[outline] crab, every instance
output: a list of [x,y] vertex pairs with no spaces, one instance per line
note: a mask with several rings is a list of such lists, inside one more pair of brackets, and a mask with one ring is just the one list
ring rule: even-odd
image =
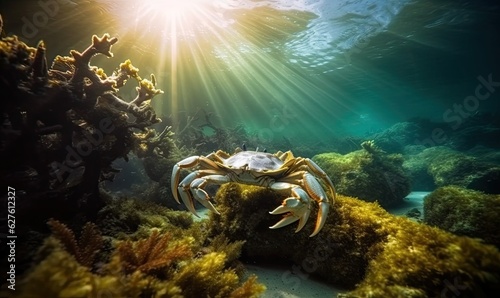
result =
[[[198,216],[194,206],[194,199],[213,212],[220,214],[210,201],[210,197],[204,188],[209,184],[221,185],[228,182],[234,182],[271,188],[276,191],[290,195],[276,208],[270,214],[285,214],[283,218],[269,228],[274,229],[286,226],[300,220],[295,232],[299,232],[305,225],[310,214],[312,200],[316,201],[319,206],[315,227],[310,237],[315,236],[324,226],[330,207],[334,202],[336,195],[335,189],[331,180],[323,170],[314,162],[308,158],[294,157],[291,151],[284,152],[280,151],[274,154],[256,151],[244,151],[240,149],[232,155],[220,150],[205,156],[190,156],[175,164],[172,171],[171,188],[175,199],[180,205],[179,196],[189,211]],[[183,180],[179,182],[181,169],[194,169]]]

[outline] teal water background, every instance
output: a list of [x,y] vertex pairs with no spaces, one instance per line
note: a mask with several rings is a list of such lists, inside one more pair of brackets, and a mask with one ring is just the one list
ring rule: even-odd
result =
[[[476,90],[487,81],[500,82],[500,6],[492,1],[434,1],[428,0],[406,1],[212,1],[218,5],[210,5],[211,15],[220,19],[193,30],[193,34],[178,35],[176,57],[171,53],[174,40],[167,30],[152,22],[146,27],[136,27],[146,23],[148,15],[138,21],[138,10],[126,1],[101,0],[97,1],[1,1],[0,8],[6,33],[16,34],[34,47],[40,38],[46,42],[49,60],[59,54],[67,55],[70,49],[82,50],[89,44],[92,34],[100,35],[107,32],[121,40],[113,49],[115,58],[96,57],[92,62],[109,72],[129,57],[145,77],[154,72],[164,93],[153,105],[166,117],[173,117],[180,125],[188,115],[194,115],[200,108],[214,115],[212,121],[220,127],[233,127],[239,124],[263,138],[270,139],[284,136],[292,140],[324,140],[333,135],[364,135],[385,129],[397,122],[420,117],[456,126],[462,120],[478,113],[499,113],[499,92],[494,82],[492,88],[480,87],[487,99],[477,100]],[[137,25],[128,28],[119,20],[124,11],[129,12],[128,21]],[[46,10],[39,3],[58,3]]]

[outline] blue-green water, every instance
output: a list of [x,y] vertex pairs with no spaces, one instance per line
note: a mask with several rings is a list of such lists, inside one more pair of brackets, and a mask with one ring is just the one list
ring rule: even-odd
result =
[[[456,234],[474,237],[499,248],[496,225],[500,187],[500,129],[499,106],[500,71],[500,6],[493,1],[369,0],[352,1],[316,0],[289,1],[239,0],[74,0],[0,1],[2,40],[0,51],[0,182],[8,191],[9,208],[0,213],[2,219],[14,210],[11,201],[16,200],[17,229],[2,225],[2,239],[18,230],[17,275],[29,274],[37,251],[48,232],[47,221],[54,217],[78,232],[86,221],[95,222],[111,241],[129,239],[138,240],[145,223],[168,231],[171,225],[184,229],[192,225],[179,218],[163,226],[163,206],[173,209],[199,208],[204,186],[216,207],[224,205],[221,199],[239,197],[238,191],[223,189],[215,199],[218,184],[229,180],[278,188],[294,183],[291,196],[307,192],[298,201],[318,199],[310,189],[328,186],[328,225],[336,225],[340,234],[324,232],[310,239],[327,239],[329,244],[316,245],[337,249],[331,238],[339,239],[341,250],[331,255],[332,260],[341,260],[340,285],[351,287],[361,284],[374,255],[371,229],[388,220],[382,210],[371,212],[373,205],[345,197],[375,202],[396,216],[405,216]],[[418,247],[397,239],[401,233],[394,228],[398,236],[384,235],[376,242],[408,244],[408,254],[395,256],[408,263],[409,280],[402,280],[401,294],[414,282],[427,293],[463,293],[449,286],[461,277],[470,278],[474,287],[488,286],[487,293],[498,292],[497,275],[498,253],[477,243],[477,254],[460,241],[456,244],[423,238],[424,260],[465,260],[450,266],[452,274],[442,276],[444,268],[425,268],[420,276],[411,269]],[[277,255],[277,270],[265,273],[258,267],[249,270],[270,283],[264,297],[313,296],[307,275],[289,276],[298,269],[328,279],[333,273],[291,263],[295,253],[314,253],[314,263],[331,264],[307,241],[307,249],[274,238],[260,238],[270,225],[258,223],[248,236],[234,235],[231,241],[244,239],[256,245],[251,254],[244,251],[240,260],[254,264],[253,256],[263,253],[259,266],[274,267],[262,244],[274,249],[284,245]],[[99,88],[107,84],[94,76],[103,73],[73,60],[53,59],[58,55],[70,56],[71,49],[83,52],[87,46],[106,43],[91,37],[107,33],[119,40],[112,48],[113,58],[100,55],[90,58],[90,66],[103,68],[108,77],[123,62],[130,59],[142,78],[150,78],[165,92],[154,97],[150,103],[162,122],[158,124],[147,104],[139,106],[151,114],[142,113],[126,103],[137,97],[137,76],[117,91]],[[235,169],[219,148],[230,153],[239,146],[250,151],[292,151],[296,157],[311,158],[325,174],[307,159],[294,159],[287,154],[247,153],[256,160],[272,158],[272,165],[283,164],[283,168],[248,169],[251,159],[238,160],[242,168]],[[349,207],[365,208],[361,234],[353,233],[359,225],[350,223]],[[47,72],[43,65],[43,45],[29,53],[11,34],[34,47],[43,39],[48,63],[59,62]],[[107,247],[93,265],[92,274],[99,279],[112,248]],[[432,213],[442,211],[443,220],[451,220],[453,227],[433,222]],[[333,295],[333,289],[316,285],[316,295]],[[219,218],[202,216],[201,230]],[[351,257],[364,259],[362,264],[350,265]],[[275,218],[272,209],[265,207],[262,214]],[[413,233],[408,220],[400,230]],[[211,251],[202,247],[193,260]],[[242,199],[225,211],[244,206]],[[433,252],[433,248],[442,246],[453,250]],[[241,223],[230,222],[230,226],[246,225],[247,217]],[[180,194],[184,204],[178,205],[174,198]],[[284,257],[281,252],[291,248],[292,254]],[[171,126],[171,134],[157,135]],[[247,221],[265,217],[258,213]],[[198,159],[196,155],[204,155],[213,160]],[[40,291],[50,284],[41,281]],[[299,209],[307,215],[311,207]],[[200,170],[195,176],[185,172]],[[271,201],[261,197],[262,205]],[[215,242],[211,237],[200,242]],[[59,267],[47,266],[56,273]],[[42,279],[52,274],[39,274]]]
[[[95,64],[110,70],[129,57],[145,76],[154,72],[165,93],[152,104],[180,125],[188,115],[193,115],[200,109],[213,114],[211,121],[218,126],[231,127],[241,124],[248,130],[260,136],[261,141],[267,141],[284,136],[292,140],[324,140],[333,135],[365,135],[385,129],[398,122],[420,116],[452,126],[473,114],[485,112],[498,113],[498,86],[481,90],[492,95],[483,100],[465,100],[469,96],[474,96],[481,77],[494,82],[500,81],[499,56],[499,7],[491,1],[307,1],[211,1],[198,7],[199,13],[192,16],[187,13],[168,22],[168,10],[140,6],[141,1],[53,1],[58,4],[45,9],[36,1],[2,1],[1,12],[5,20],[5,30],[18,35],[35,45],[40,38],[46,41],[49,57],[67,53],[71,49],[83,50],[92,35],[107,32],[119,38],[119,42],[113,49],[115,56],[111,59],[96,57]],[[457,105],[465,106],[465,112],[456,109]]]

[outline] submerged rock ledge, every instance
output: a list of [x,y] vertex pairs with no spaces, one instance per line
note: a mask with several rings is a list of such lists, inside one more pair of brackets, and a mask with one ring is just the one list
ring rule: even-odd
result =
[[[253,259],[294,262],[290,269],[295,274],[314,275],[336,286],[346,287],[351,291],[341,296],[346,297],[431,297],[438,296],[449,290],[449,285],[458,285],[457,289],[463,297],[492,294],[500,289],[500,253],[495,247],[483,244],[471,238],[457,236],[436,228],[414,222],[406,218],[391,215],[375,203],[369,203],[353,198],[339,195],[324,227],[318,235],[312,238],[308,237],[314,227],[314,222],[310,220],[300,233],[294,233],[294,225],[275,230],[268,229],[280,218],[269,214],[283,199],[276,192],[263,188],[230,183],[222,186],[216,196],[220,215],[210,214],[211,234],[216,235],[222,233],[232,240],[244,240],[243,257]],[[291,273],[287,277],[284,272],[284,282],[290,281]],[[317,211],[315,207],[311,215],[315,215]]]

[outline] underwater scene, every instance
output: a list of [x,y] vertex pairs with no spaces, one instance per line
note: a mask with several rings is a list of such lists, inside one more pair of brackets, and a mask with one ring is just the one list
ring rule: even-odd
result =
[[0,231],[1,297],[132,297],[283,297],[497,297],[500,286],[500,2],[488,0],[0,0]]

